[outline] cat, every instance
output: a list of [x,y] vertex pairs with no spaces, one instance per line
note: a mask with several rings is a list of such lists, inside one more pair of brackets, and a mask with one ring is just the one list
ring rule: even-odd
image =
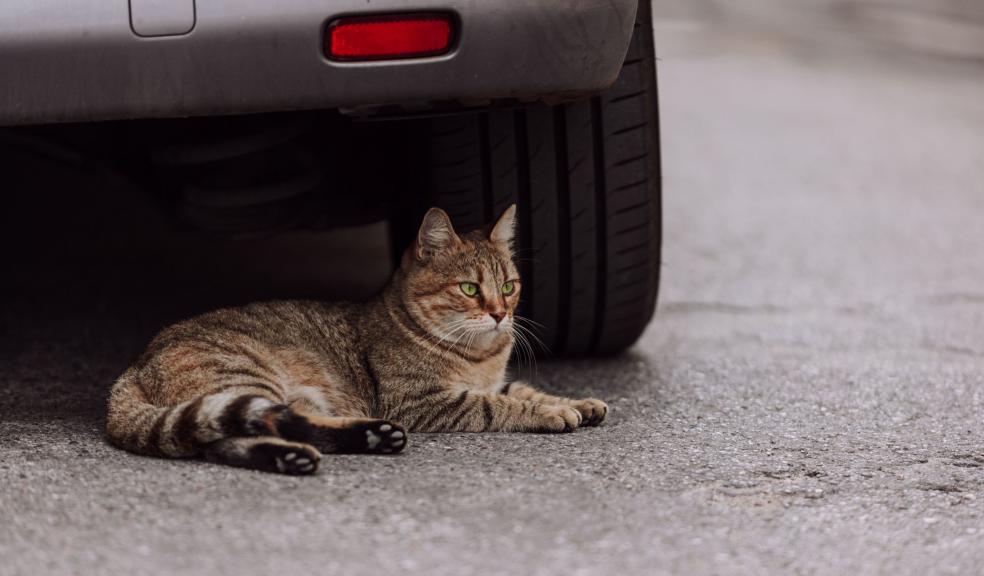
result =
[[312,301],[267,302],[211,312],[164,329],[113,386],[108,400],[107,435],[109,442],[133,453],[170,458],[203,457],[211,462],[297,476],[316,472],[323,452],[396,454],[407,447],[407,432],[567,432],[601,423],[609,412],[606,403],[593,398],[574,400],[544,394],[521,382],[507,382],[506,369],[512,351],[521,283],[511,255],[517,209],[512,205],[491,228],[458,235],[445,211],[430,209],[387,286],[367,303],[327,303]]

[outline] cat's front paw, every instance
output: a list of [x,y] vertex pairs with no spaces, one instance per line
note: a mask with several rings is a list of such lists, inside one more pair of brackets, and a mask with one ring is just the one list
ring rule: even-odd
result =
[[400,452],[406,447],[407,437],[405,429],[399,424],[386,420],[364,420],[339,428],[316,428],[312,443],[325,453],[358,453],[395,454]]
[[606,418],[608,411],[608,407],[606,403],[600,400],[592,398],[573,401],[571,406],[579,412],[582,418],[581,426],[597,426]]
[[579,426],[582,420],[581,414],[576,410],[568,406],[548,405],[540,405],[538,409],[541,419],[539,426],[537,426],[537,431],[544,432],[559,433],[572,432]]

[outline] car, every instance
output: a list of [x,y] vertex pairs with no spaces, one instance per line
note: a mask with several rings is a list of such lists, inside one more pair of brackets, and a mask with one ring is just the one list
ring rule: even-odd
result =
[[131,0],[122,3],[97,0],[6,0],[0,4],[0,127],[91,147],[165,198],[179,221],[201,230],[233,236],[269,234],[297,226],[333,227],[376,218],[389,220],[394,252],[409,241],[422,214],[430,205],[444,208],[459,231],[487,225],[512,202],[518,204],[519,240],[516,252],[524,283],[522,310],[539,328],[538,339],[555,355],[582,356],[613,354],[626,349],[640,336],[654,314],[659,282],[661,228],[659,123],[651,0],[559,0],[517,1],[439,0],[427,3],[342,0]]

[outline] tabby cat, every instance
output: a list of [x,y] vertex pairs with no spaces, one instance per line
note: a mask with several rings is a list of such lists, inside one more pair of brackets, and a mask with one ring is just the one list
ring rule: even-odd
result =
[[107,436],[112,443],[134,453],[171,458],[203,456],[212,462],[287,474],[311,474],[317,469],[321,452],[398,453],[407,446],[406,432],[488,431],[569,432],[582,425],[597,425],[607,416],[607,404],[595,399],[576,400],[546,395],[522,383],[505,381],[517,326],[514,314],[521,288],[511,251],[516,211],[512,205],[492,228],[457,235],[446,213],[433,207],[425,216],[417,236],[388,285],[372,300],[363,304],[298,301],[260,303],[212,312],[165,328],[113,386],[108,403]]

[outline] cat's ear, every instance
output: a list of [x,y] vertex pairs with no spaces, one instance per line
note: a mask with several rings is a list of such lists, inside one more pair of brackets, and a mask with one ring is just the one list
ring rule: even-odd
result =
[[449,217],[442,209],[431,207],[424,217],[417,236],[416,254],[418,259],[424,259],[436,253],[448,249],[461,241],[454,230]]
[[490,240],[495,243],[504,245],[508,248],[511,247],[514,239],[516,220],[516,204],[512,204],[506,209],[492,229],[490,235]]

